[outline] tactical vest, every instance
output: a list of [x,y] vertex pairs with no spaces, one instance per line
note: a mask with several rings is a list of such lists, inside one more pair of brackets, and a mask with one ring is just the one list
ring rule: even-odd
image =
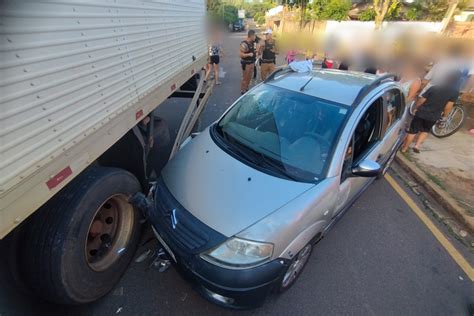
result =
[[271,62],[275,63],[276,56],[274,52],[272,52],[275,46],[275,42],[270,43],[265,40],[265,43],[262,55],[262,58],[263,62]]
[[248,49],[244,52],[247,53],[253,52],[254,53],[253,57],[247,57],[241,58],[242,63],[249,64],[255,63],[256,59],[255,43],[249,43],[245,40],[241,42],[241,46],[243,44],[245,44],[247,48]]

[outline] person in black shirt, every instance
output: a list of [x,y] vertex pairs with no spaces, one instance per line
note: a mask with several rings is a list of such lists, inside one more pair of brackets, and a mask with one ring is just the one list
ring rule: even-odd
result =
[[446,77],[442,84],[432,86],[420,96],[417,102],[417,108],[415,116],[412,121],[408,130],[406,138],[402,147],[402,152],[406,152],[416,136],[418,136],[413,150],[416,154],[420,152],[420,147],[428,135],[432,127],[440,117],[443,119],[447,118],[453,107],[454,103],[458,97],[459,93],[454,84],[457,80],[460,74],[456,71]]

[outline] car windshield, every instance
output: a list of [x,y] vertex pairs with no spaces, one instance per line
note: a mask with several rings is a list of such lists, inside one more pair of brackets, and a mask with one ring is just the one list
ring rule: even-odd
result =
[[301,93],[266,84],[262,84],[243,96],[219,122],[215,129],[226,143],[231,143],[237,155],[281,176],[299,181],[310,182],[321,180],[337,137],[348,112],[348,107]]

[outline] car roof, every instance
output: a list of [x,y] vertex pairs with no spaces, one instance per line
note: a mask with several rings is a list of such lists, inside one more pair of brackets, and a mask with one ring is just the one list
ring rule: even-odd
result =
[[[310,72],[301,73],[290,71],[285,71],[280,74],[275,73],[275,76],[266,82],[268,84],[319,98],[346,105],[352,105],[361,91],[376,80],[378,76],[372,74],[350,71],[343,71],[331,69],[314,69]],[[299,90],[312,78],[312,80],[304,87],[303,92]]]

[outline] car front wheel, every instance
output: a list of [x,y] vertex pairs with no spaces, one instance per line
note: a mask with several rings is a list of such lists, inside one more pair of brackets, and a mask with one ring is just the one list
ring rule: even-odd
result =
[[289,289],[296,281],[301,274],[309,259],[312,252],[313,244],[309,243],[304,247],[300,251],[291,261],[280,282],[278,289],[278,293],[282,293]]

